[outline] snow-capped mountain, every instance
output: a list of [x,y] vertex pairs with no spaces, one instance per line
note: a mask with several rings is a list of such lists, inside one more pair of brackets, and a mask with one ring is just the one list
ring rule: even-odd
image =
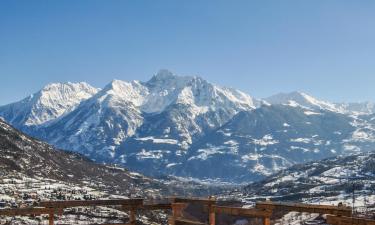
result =
[[41,125],[59,117],[75,108],[82,100],[87,99],[94,95],[98,90],[88,84],[83,82],[79,83],[72,83],[53,83],[46,86],[38,92],[18,102],[6,105],[0,107],[0,117],[4,118],[15,127],[20,128],[26,126]]
[[96,89],[86,84],[56,84],[47,86],[32,97],[0,108],[0,116],[30,135],[40,138],[62,149],[74,150],[100,162],[117,163],[149,175],[159,175],[166,174],[203,179],[219,179],[225,181],[243,182],[256,180],[297,163],[306,162],[340,154],[350,154],[372,150],[375,145],[375,129],[374,116],[370,114],[347,112],[349,108],[317,99],[309,95],[299,92],[278,95],[259,101],[240,91],[215,85],[199,77],[193,76],[178,76],[166,70],[161,70],[147,82],[114,80],[102,89]]
[[[117,80],[113,81],[89,99],[83,101],[74,110],[45,126],[37,128],[33,134],[61,148],[75,150],[99,161],[115,160],[120,162],[134,148],[138,152],[142,150],[134,147],[131,149],[127,148],[119,150],[119,146],[132,138],[140,143],[146,140],[157,139],[161,142],[176,143],[173,147],[175,151],[181,150],[185,151],[195,140],[206,132],[217,128],[229,120],[237,113],[243,110],[251,110],[255,108],[253,99],[249,96],[240,91],[221,87],[211,84],[201,78],[189,76],[179,77],[166,70],[162,70],[147,82],[132,81],[128,82]],[[155,145],[147,148],[159,148]]]
[[375,113],[375,103],[371,102],[359,102],[337,103],[333,103],[326,101],[318,99],[310,95],[303,92],[295,91],[296,92],[284,93],[280,93],[269,97],[262,100],[270,104],[281,104],[293,106],[298,106],[312,109],[321,110],[319,109],[327,110],[340,113],[351,114],[371,114]]
[[38,130],[38,136],[63,149],[71,149],[91,157],[100,161],[104,161],[114,155],[115,148],[120,145],[123,140],[133,135],[138,127],[141,125],[143,120],[142,113],[137,105],[139,94],[137,89],[142,87],[136,82],[130,83],[114,80],[90,99],[84,101],[75,109],[61,118]]
[[309,95],[305,93],[296,91],[297,92],[284,93],[280,93],[269,97],[263,100],[271,104],[281,104],[293,106],[297,106],[304,107],[312,109],[321,110],[321,109],[326,110],[337,112],[340,112],[339,108],[334,104],[326,101],[320,100]]

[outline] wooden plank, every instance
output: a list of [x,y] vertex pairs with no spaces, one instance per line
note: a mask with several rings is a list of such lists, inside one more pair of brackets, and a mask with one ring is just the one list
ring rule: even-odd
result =
[[144,205],[137,209],[144,210],[165,210],[172,209],[172,205],[169,203],[162,203],[158,204],[148,204]]
[[54,225],[54,214],[52,210],[52,213],[50,209],[49,218],[49,225]]
[[259,209],[263,209],[276,210],[274,209],[281,210],[291,211],[302,212],[314,213],[325,214],[331,214],[336,215],[347,216],[351,217],[352,213],[351,207],[340,206],[322,205],[317,205],[298,203],[284,203],[276,202],[267,201],[263,202],[257,202],[255,207]]
[[218,206],[213,206],[216,213],[220,213],[237,216],[251,217],[255,217],[264,218],[269,217],[272,215],[272,211],[268,210],[259,209],[249,208],[234,207]]
[[327,215],[327,223],[333,225],[375,225],[375,220],[373,220],[362,218],[347,217],[343,216]]
[[173,201],[176,203],[198,203],[207,205],[211,204],[215,204],[216,203],[216,199],[204,198],[189,198],[177,197],[173,197],[172,200]]
[[40,202],[39,205],[40,206],[48,208],[65,208],[83,206],[108,206],[113,205],[134,206],[141,206],[143,203],[143,199],[139,198],[140,199],[120,199],[100,200],[82,200],[62,201],[48,201]]
[[207,206],[209,207],[209,225],[215,225],[216,221],[216,218],[215,207],[216,206],[212,205]]
[[187,204],[185,203],[172,203],[172,216],[175,218],[182,217],[182,213],[185,208],[186,208]]
[[136,212],[133,208],[131,211],[130,209],[129,222],[130,224],[135,225],[136,223]]
[[269,217],[265,217],[264,219],[263,217],[263,225],[270,225],[271,224],[270,219]]
[[[0,211],[0,215],[5,216],[30,215],[36,215],[49,214],[51,213],[51,209],[47,208],[14,208],[12,209],[1,209]],[[55,212],[57,212],[57,208],[56,210],[52,210]]]

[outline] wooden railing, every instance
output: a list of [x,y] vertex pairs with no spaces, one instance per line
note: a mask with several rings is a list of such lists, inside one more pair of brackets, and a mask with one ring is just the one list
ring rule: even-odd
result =
[[[54,216],[57,214],[63,214],[63,209],[67,208],[76,207],[102,206],[121,206],[121,209],[125,211],[129,211],[129,223],[121,223],[116,225],[135,225],[136,221],[136,210],[152,210],[167,209],[171,209],[171,204],[143,204],[143,199],[137,198],[134,199],[127,199],[105,200],[85,200],[63,201],[45,201],[39,203],[38,207],[28,208],[24,208],[6,209],[0,210],[0,216],[5,216],[28,215],[41,215],[45,214],[49,215],[49,225],[54,225]],[[107,225],[113,225],[111,224],[104,224]]]
[[204,223],[197,221],[188,220],[183,217],[183,210],[186,208],[187,204],[196,203],[205,205],[208,209],[208,225],[216,225],[216,214],[225,214],[235,216],[239,216],[255,218],[259,218],[263,219],[263,225],[270,225],[270,218],[272,213],[273,212],[269,210],[251,209],[237,207],[219,206],[216,205],[216,199],[212,198],[205,199],[197,198],[174,198],[174,203],[172,203],[172,215],[169,219],[169,225],[178,225],[182,224],[187,225],[199,225]]
[[335,215],[340,216],[346,216],[351,217],[352,215],[352,211],[351,207],[342,206],[320,205],[307,204],[299,203],[289,203],[279,202],[266,201],[262,202],[257,202],[255,207],[258,209],[277,210],[289,211],[304,212],[310,213],[327,214]]
[[143,205],[143,199],[139,198],[136,198],[132,199],[117,199],[111,200],[113,199],[105,200],[82,200],[62,201],[44,201],[39,203],[39,206],[47,208],[56,208],[60,209],[63,208],[67,208],[83,206],[111,206],[109,205],[116,206],[114,205],[123,206],[128,206],[139,207]]
[[[264,225],[269,225],[271,216],[273,211],[278,210],[289,212],[289,211],[306,212],[311,213],[328,214],[327,219],[327,224],[338,225],[375,225],[375,221],[366,219],[351,217],[351,208],[342,206],[316,205],[296,203],[267,202],[257,202],[255,208],[246,208],[226,206],[219,206],[215,198],[186,198],[174,197],[158,203],[144,204],[144,200],[139,198],[133,199],[99,200],[77,201],[49,201],[41,202],[37,207],[27,208],[22,208],[4,209],[0,210],[0,216],[35,215],[49,215],[49,225],[54,225],[54,216],[58,214],[62,215],[65,208],[78,207],[101,206],[120,206],[122,211],[129,211],[129,222],[117,224],[116,225],[135,225],[136,221],[136,212],[139,210],[172,210],[172,214],[169,218],[169,225],[202,225],[207,223],[184,218],[183,213],[188,204],[199,204],[204,205],[208,212],[208,225],[215,225],[217,214],[224,214],[228,215],[262,219]],[[113,225],[115,224],[104,224],[107,225]]]

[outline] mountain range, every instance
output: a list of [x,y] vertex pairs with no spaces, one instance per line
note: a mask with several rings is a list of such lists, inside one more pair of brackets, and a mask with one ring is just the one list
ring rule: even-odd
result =
[[0,116],[15,127],[31,136],[45,141],[61,149],[73,150],[97,162],[115,163],[148,175],[156,176],[165,174],[203,180],[212,180],[228,182],[247,182],[259,180],[266,176],[296,164],[329,157],[371,151],[375,145],[375,127],[374,104],[368,102],[360,103],[332,103],[320,100],[302,92],[282,93],[263,99],[256,99],[241,91],[216,85],[196,76],[178,76],[167,70],[161,70],[147,82],[114,80],[102,89],[95,88],[86,83],[65,83],[49,84],[40,91],[20,101],[0,107]]

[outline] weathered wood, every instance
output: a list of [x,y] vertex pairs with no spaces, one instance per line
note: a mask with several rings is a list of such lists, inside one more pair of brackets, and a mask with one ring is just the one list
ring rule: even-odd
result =
[[[0,215],[3,216],[9,216],[26,215],[36,215],[49,214],[51,213],[51,209],[47,208],[14,208],[10,209],[1,209],[0,211]],[[57,212],[57,209],[55,209],[54,212]]]
[[215,206],[213,205],[209,205],[209,225],[215,225],[216,219]]
[[179,218],[175,220],[175,225],[207,225],[207,224],[197,221],[190,220]]
[[217,203],[216,202],[216,199],[212,198],[188,198],[178,197],[174,197],[172,198],[171,198],[173,202],[178,203],[198,203],[206,205],[213,204]]
[[143,202],[143,199],[139,198],[140,199],[119,199],[113,200],[115,199],[107,200],[82,200],[62,201],[48,201],[40,202],[39,205],[40,206],[48,208],[65,208],[83,206],[99,206],[120,205],[142,206]]
[[172,216],[175,218],[182,217],[182,213],[185,208],[186,208],[187,204],[185,203],[172,203]]
[[54,212],[50,210],[49,217],[49,225],[54,225]]
[[129,218],[129,222],[131,225],[135,225],[136,223],[136,211],[137,210],[133,209],[131,210],[130,211]]
[[327,223],[331,225],[375,225],[375,220],[373,220],[362,218],[358,218],[341,216],[327,215]]
[[297,203],[284,203],[276,202],[267,201],[263,202],[257,202],[256,204],[256,208],[259,209],[280,210],[288,211],[305,212],[311,213],[328,214],[343,216],[348,216],[349,218],[352,214],[352,212],[351,207],[340,206],[322,205],[316,205]]
[[270,210],[259,209],[249,208],[234,207],[218,206],[213,206],[216,213],[220,213],[237,216],[251,217],[266,218],[270,217],[272,215],[272,211]]
[[172,205],[169,203],[162,203],[158,204],[149,204],[143,205],[137,209],[141,210],[163,210],[172,209]]
[[270,222],[270,218],[269,217],[265,217],[264,219],[263,217],[263,225],[270,225],[271,223]]
[[172,215],[173,216],[169,217],[168,224],[173,225],[177,224],[176,223],[177,218],[181,218],[183,216],[182,212],[185,208],[187,205],[187,203],[173,203],[171,204],[172,210]]

